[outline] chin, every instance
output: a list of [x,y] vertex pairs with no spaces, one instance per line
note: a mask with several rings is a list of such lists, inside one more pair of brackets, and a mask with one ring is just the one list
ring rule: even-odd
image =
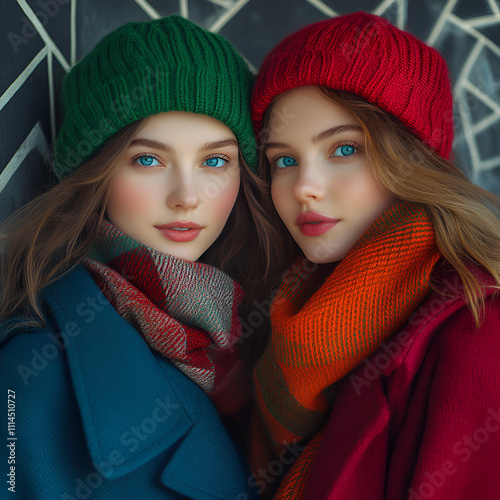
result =
[[318,264],[326,264],[331,263],[338,262],[342,260],[342,257],[332,256],[327,256],[319,258],[312,255],[305,254],[306,258],[313,263]]
[[198,260],[200,256],[196,253],[197,254],[192,254],[184,252],[180,252],[176,253],[171,253],[169,254],[177,258],[190,262],[194,262]]
[[200,256],[197,252],[180,251],[178,250],[176,251],[170,247],[170,248],[159,245],[149,247],[159,252],[168,255],[187,261],[193,262],[198,260]]
[[303,253],[309,261],[318,264],[324,264],[338,262],[342,260],[347,252],[345,252],[341,249],[335,250],[329,247],[321,245],[307,245],[301,246],[299,245]]

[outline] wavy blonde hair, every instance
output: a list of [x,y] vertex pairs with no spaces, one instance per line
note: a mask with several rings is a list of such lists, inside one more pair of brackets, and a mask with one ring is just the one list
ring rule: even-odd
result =
[[[471,272],[471,264],[482,267],[493,279],[496,287],[500,289],[500,198],[470,182],[462,171],[451,162],[436,154],[394,117],[356,95],[320,86],[320,90],[330,99],[344,108],[358,120],[365,134],[367,156],[375,176],[382,187],[395,198],[425,205],[429,211],[435,228],[437,245],[444,258],[457,272],[463,284],[465,297],[474,317],[476,325],[480,325],[484,310],[484,284]],[[286,248],[290,256],[287,265],[295,258],[299,250],[276,212],[268,195],[265,207],[271,213],[281,235],[280,247]],[[271,183],[270,167],[262,147],[260,157],[260,175],[266,182]],[[263,132],[268,129],[273,105],[280,96],[267,108],[262,125]],[[266,140],[265,134],[261,138],[264,145]]]

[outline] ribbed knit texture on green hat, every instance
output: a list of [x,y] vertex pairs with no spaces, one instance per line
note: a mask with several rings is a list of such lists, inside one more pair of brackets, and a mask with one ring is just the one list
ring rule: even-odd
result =
[[246,162],[253,171],[256,167],[257,156],[249,109],[253,76],[244,60],[226,39],[219,35],[209,32],[180,16],[172,16],[148,22],[128,23],[103,38],[94,49],[72,68],[63,81],[62,97],[65,113],[55,146],[54,170],[59,180],[73,171],[93,154],[107,139],[132,122],[163,112],[184,111],[208,115],[227,125],[234,133]]

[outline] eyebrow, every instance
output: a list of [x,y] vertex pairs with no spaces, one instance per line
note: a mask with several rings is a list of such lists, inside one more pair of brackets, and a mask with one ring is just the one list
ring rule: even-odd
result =
[[338,133],[350,130],[361,132],[363,131],[362,127],[358,125],[350,124],[345,124],[343,125],[335,126],[328,129],[314,136],[311,140],[312,144],[316,144],[319,142],[329,138]]
[[[315,144],[331,137],[336,134],[346,131],[350,130],[359,132],[363,132],[362,126],[351,124],[345,124],[332,127],[315,135],[311,140],[312,143]],[[269,142],[264,145],[264,152],[268,149],[277,149],[289,147],[289,145],[285,143],[275,142]]]
[[[142,146],[164,151],[168,153],[174,152],[175,150],[172,145],[163,143],[159,141],[143,138],[138,138],[131,141],[130,147],[135,146]],[[238,144],[236,140],[231,138],[221,140],[207,143],[200,148],[200,152],[206,151],[212,149],[216,149],[228,146],[233,146],[238,148]]]

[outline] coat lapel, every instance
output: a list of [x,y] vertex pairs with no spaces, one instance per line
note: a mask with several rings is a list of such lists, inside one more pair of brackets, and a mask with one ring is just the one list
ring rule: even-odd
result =
[[89,450],[92,460],[108,478],[116,478],[135,470],[162,452],[170,448],[192,428],[193,422],[175,391],[169,371],[176,370],[172,365],[154,354],[133,327],[120,317],[104,297],[89,275],[81,267],[67,275],[44,293],[45,299],[55,314],[60,332],[68,332],[66,350],[73,386],[80,412]]
[[67,342],[65,348],[73,386],[91,459],[95,468],[105,477],[112,481],[136,470],[162,454],[164,461],[158,479],[169,489],[191,498],[218,499],[233,499],[243,493],[246,499],[248,490],[242,464],[222,425],[215,409],[201,389],[158,353],[152,352],[138,332],[116,312],[104,297],[95,283],[81,265],[44,290],[44,298],[56,321],[58,330]]

